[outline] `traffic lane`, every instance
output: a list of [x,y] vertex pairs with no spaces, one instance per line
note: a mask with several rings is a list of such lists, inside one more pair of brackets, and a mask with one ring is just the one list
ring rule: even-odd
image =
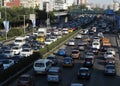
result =
[[[99,53],[98,57],[97,55],[96,57],[94,65],[92,69],[92,72],[91,77],[89,81],[83,80],[78,80],[77,78],[72,82],[76,82],[85,84],[87,86],[120,86],[120,81],[119,83],[120,77],[116,76],[114,77],[104,76],[104,66],[103,53]],[[112,45],[113,48],[118,47],[117,46],[116,41],[116,36],[115,35],[111,35],[107,34],[109,35],[104,35],[109,38],[110,38],[111,42],[113,46]],[[117,58],[120,56],[117,54],[116,57]],[[117,49],[115,49],[117,53],[118,49],[116,48]]]

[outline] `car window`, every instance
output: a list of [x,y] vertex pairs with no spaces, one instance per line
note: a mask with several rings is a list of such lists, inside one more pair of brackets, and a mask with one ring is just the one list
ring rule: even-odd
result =
[[44,67],[45,66],[44,63],[35,63],[35,67]]

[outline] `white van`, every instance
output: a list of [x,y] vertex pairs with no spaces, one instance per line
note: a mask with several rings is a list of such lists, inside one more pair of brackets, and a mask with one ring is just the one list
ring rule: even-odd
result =
[[25,39],[27,38],[24,37],[18,37],[14,39],[16,40],[15,41],[14,44],[20,46],[21,46],[26,43]]
[[33,67],[35,73],[40,74],[46,74],[46,73],[52,65],[52,61],[48,59],[40,59],[36,61],[35,60]]
[[92,48],[97,48],[99,51],[100,47],[100,42],[98,41],[94,41],[92,44]]

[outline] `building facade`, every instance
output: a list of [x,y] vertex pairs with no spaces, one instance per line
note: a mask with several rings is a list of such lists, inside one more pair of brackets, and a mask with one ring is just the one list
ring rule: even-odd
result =
[[4,6],[9,7],[15,7],[13,6],[19,7],[20,5],[20,0],[4,0]]

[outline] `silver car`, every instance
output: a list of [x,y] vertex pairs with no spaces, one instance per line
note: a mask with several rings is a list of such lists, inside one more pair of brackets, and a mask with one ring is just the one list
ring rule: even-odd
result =
[[60,82],[61,80],[61,72],[60,67],[51,67],[48,71],[47,77],[47,81],[50,82]]

